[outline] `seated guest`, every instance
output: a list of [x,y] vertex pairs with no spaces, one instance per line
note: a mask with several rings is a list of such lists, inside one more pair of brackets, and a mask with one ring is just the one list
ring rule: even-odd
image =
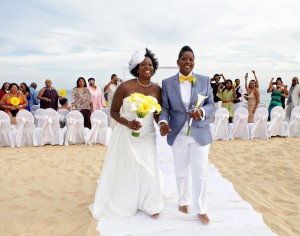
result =
[[68,105],[68,99],[64,97],[63,97],[59,99],[59,102],[61,106],[57,108],[59,109],[56,110],[65,109],[69,111],[71,110],[71,106]]
[[19,110],[24,110],[28,104],[28,102],[25,96],[19,92],[19,86],[15,83],[11,83],[9,86],[9,93],[5,94],[2,98],[0,102],[0,104],[4,110],[9,116],[11,120],[11,124],[16,124],[16,116]]

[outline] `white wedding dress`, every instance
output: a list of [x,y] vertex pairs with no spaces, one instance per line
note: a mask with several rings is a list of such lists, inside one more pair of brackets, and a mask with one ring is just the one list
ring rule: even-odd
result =
[[[153,120],[153,113],[146,116],[143,120],[141,132],[139,137],[133,137],[129,128],[121,124],[117,123],[110,139],[101,175],[97,186],[94,203],[90,206],[90,210],[94,218],[98,220],[107,220],[118,219],[134,215],[139,210],[143,211],[150,215],[161,212],[164,208],[163,198],[160,188],[156,156],[156,133]],[[123,105],[121,109],[121,116],[130,121],[136,118],[135,112],[131,112],[130,105],[128,97],[123,99]]]

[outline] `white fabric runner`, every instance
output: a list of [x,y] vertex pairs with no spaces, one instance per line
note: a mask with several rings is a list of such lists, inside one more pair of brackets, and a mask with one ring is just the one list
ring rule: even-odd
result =
[[166,139],[158,136],[157,140],[158,144],[157,151],[159,167],[163,175],[163,180],[165,209],[156,220],[144,213],[139,211],[136,215],[119,220],[109,221],[100,221],[97,227],[97,231],[102,233],[103,236],[118,235],[139,235],[148,236],[152,235],[167,236],[186,235],[190,236],[197,235],[216,236],[220,235],[225,236],[240,235],[244,236],[257,235],[271,236],[276,234],[271,231],[264,223],[261,215],[253,210],[250,204],[242,199],[233,188],[232,184],[221,176],[217,169],[212,164],[208,164],[210,172],[208,180],[208,214],[211,220],[210,225],[203,225],[193,212],[187,215],[178,211],[177,194],[175,179],[172,160],[172,155],[170,147],[166,143]]

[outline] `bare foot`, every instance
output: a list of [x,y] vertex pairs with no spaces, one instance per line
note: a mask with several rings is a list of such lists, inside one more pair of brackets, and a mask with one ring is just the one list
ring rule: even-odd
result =
[[186,205],[182,205],[184,206],[179,206],[179,211],[185,213],[185,214],[189,214],[189,210],[188,207],[190,206]]
[[201,222],[204,224],[209,224],[210,223],[210,219],[208,218],[207,214],[198,214],[198,218],[199,217]]
[[153,217],[154,219],[159,217],[159,213],[158,213],[151,215],[152,219]]

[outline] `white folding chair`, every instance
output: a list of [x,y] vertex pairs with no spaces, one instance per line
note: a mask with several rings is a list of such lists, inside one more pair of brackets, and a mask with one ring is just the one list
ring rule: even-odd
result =
[[36,127],[40,127],[41,128],[43,124],[44,112],[45,110],[41,108],[38,108],[34,113],[34,117],[35,125]]
[[219,108],[216,112],[215,114],[215,118],[212,131],[212,135],[214,140],[229,140],[229,131],[228,126],[229,122],[228,121],[229,115],[229,111],[225,108]]
[[286,134],[284,126],[284,120],[285,116],[283,108],[280,106],[276,106],[271,110],[271,114],[270,115],[271,119],[270,123],[268,127],[268,133],[269,137],[276,136],[286,136]]
[[250,137],[253,141],[253,138],[262,138],[266,139],[270,136],[268,136],[267,126],[268,112],[267,108],[263,107],[260,107],[259,109],[258,107],[254,115],[254,122],[250,132]]
[[74,111],[69,112],[66,118],[66,122],[67,130],[65,138],[65,144],[66,146],[74,144],[78,144],[85,143],[84,137],[85,135],[84,122],[84,118],[82,114],[78,111],[76,110],[72,110]]
[[291,118],[288,124],[287,131],[287,136],[291,137],[298,136],[299,138],[300,134],[300,106],[295,106],[297,107],[294,107],[291,113]]
[[89,144],[89,145],[98,143],[107,146],[112,132],[112,130],[108,125],[108,120],[107,116],[103,111],[99,110],[97,110],[91,114],[91,121],[92,127],[86,135],[85,138],[85,145]]
[[233,128],[231,129],[230,136],[231,139],[237,138],[242,139],[249,139],[248,117],[248,111],[247,109],[243,107],[238,107],[234,113],[233,124]]
[[4,146],[13,147],[17,144],[15,144],[15,140],[12,130],[13,132],[13,129],[10,123],[10,119],[7,113],[4,112],[0,110],[0,146]]
[[43,125],[41,128],[41,145],[49,144],[54,145],[63,145],[64,139],[64,130],[66,129],[60,129],[59,117],[58,113],[53,109],[52,108],[48,108],[44,110],[43,121]]
[[34,115],[35,111],[40,108],[39,105],[34,105],[30,108],[30,112]]
[[21,110],[17,113],[16,118],[17,123],[16,138],[16,145],[17,147],[26,146],[38,146],[38,138],[37,138],[33,115],[28,111],[26,110]]
[[63,108],[61,110],[60,108],[57,112],[59,116],[60,127],[62,128],[65,127],[66,119],[67,116],[69,112],[67,109]]

